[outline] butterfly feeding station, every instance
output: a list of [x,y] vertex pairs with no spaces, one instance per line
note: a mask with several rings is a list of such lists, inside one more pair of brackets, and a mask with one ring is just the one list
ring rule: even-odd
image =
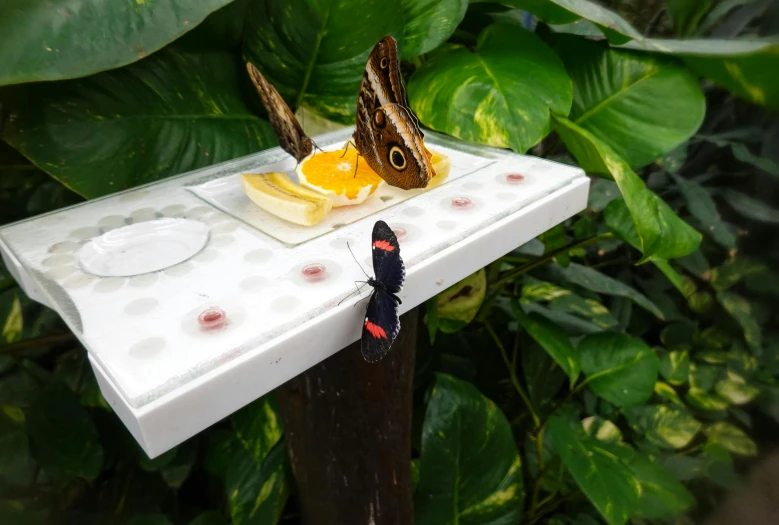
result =
[[[363,205],[335,208],[315,226],[301,226],[284,221],[253,204],[241,186],[241,173],[295,172],[296,161],[279,147],[0,228],[0,249],[7,266],[28,295],[58,312],[84,345],[104,398],[150,458],[159,455],[276,388],[292,464],[305,512],[318,512],[316,523],[368,523],[380,500],[392,517],[374,523],[406,523],[410,506],[410,408],[418,305],[586,207],[589,180],[580,169],[542,159],[469,144],[429,132],[424,140],[432,150],[444,153],[452,162],[447,180],[431,189],[405,190],[383,185]],[[386,358],[368,364],[359,349],[370,286],[357,295],[354,283],[373,273],[372,236],[376,221],[385,221],[395,234],[407,273],[400,293],[401,331]],[[348,129],[313,138],[323,151],[342,148],[354,130]],[[333,507],[347,493],[359,518],[349,519]]]

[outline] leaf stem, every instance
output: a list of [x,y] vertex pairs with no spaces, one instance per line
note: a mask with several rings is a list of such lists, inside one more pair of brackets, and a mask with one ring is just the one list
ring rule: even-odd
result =
[[0,346],[0,354],[12,353],[22,351],[39,348],[47,346],[52,346],[68,342],[75,341],[75,336],[71,331],[63,333],[28,339]]
[[491,284],[489,288],[494,288],[518,276],[528,272],[546,263],[557,255],[571,250],[576,248],[585,246],[599,242],[603,240],[614,238],[614,234],[607,232],[555,249],[531,262],[519,267],[504,272],[498,276],[498,280]]
[[512,361],[510,361],[505,348],[494,330],[488,321],[484,321],[484,325],[487,330],[493,339],[496,345],[499,349],[504,362],[509,370],[510,378],[511,382],[523,401],[532,418],[536,427],[539,425],[540,419],[534,409],[527,394],[524,390],[517,377],[515,370],[512,366]]

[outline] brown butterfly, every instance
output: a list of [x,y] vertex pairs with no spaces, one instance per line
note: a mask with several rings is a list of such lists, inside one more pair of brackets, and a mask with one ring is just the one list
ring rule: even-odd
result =
[[268,113],[270,122],[282,148],[296,158],[298,163],[312,152],[313,144],[311,140],[304,132],[294,114],[275,88],[270,84],[253,64],[247,62],[247,69],[254,85],[261,97],[264,105]]
[[373,170],[389,184],[403,189],[424,188],[435,174],[430,160],[432,156],[423,143],[423,134],[420,129],[416,117],[408,105],[406,94],[400,75],[397,44],[393,37],[387,36],[374,47],[367,62],[358,99],[356,129],[353,136],[357,149]]

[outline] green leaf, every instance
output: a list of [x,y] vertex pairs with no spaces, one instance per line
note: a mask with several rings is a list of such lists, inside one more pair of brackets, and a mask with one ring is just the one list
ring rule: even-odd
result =
[[727,448],[720,444],[716,443],[708,443],[704,446],[702,455],[706,462],[705,467],[709,478],[718,485],[727,488],[735,488],[744,484],[735,470],[732,458]]
[[625,415],[632,428],[636,431],[643,433],[649,442],[659,447],[676,449],[685,447],[689,444],[701,428],[701,423],[694,419],[688,410],[682,407],[670,405],[645,405],[631,408],[625,411]]
[[[545,0],[534,0],[539,4],[545,3],[554,4],[559,7],[577,15],[596,24],[609,41],[614,44],[620,44],[636,38],[641,39],[642,35],[631,26],[626,20],[616,13],[594,2],[587,0]],[[532,12],[536,13],[528,8]]]
[[542,346],[547,353],[553,358],[569,378],[569,383],[572,387],[580,372],[579,358],[568,337],[557,325],[535,313],[525,314],[518,301],[514,299],[511,303],[511,308],[518,321],[533,339]]
[[753,352],[759,353],[762,346],[762,333],[760,327],[755,320],[753,314],[751,304],[744,298],[732,292],[724,291],[717,293],[717,298],[724,308],[741,326],[744,332],[744,337],[748,345]]
[[170,464],[176,456],[178,451],[178,447],[175,447],[152,459],[139,447],[138,450],[138,464],[140,468],[148,472],[156,472]]
[[[618,198],[610,202],[606,207],[604,211],[604,220],[607,227],[619,237],[627,242],[637,250],[641,251],[641,241],[636,230],[636,226],[623,198]],[[682,278],[673,268],[667,260],[659,258],[654,258],[652,262],[682,294],[686,294],[682,284]]]
[[548,0],[501,0],[503,4],[518,8],[531,13],[546,23],[555,25],[562,24],[568,24],[579,20],[580,16]]
[[586,289],[597,293],[615,296],[624,297],[653,314],[663,321],[664,316],[657,306],[643,295],[631,287],[596,270],[589,267],[574,263],[572,263],[566,268],[560,271],[567,281],[580,286]]
[[588,132],[567,119],[555,116],[555,128],[573,155],[584,165],[598,165],[603,168],[595,171],[609,172],[620,187],[625,203],[633,218],[641,244],[641,250],[644,255],[643,261],[659,258],[667,259],[684,256],[695,251],[700,243],[700,234],[679,218],[663,200],[647,188],[643,181],[610,148]]
[[36,466],[29,449],[29,444],[24,424],[24,414],[20,409],[3,404],[0,414],[0,480],[10,485],[17,485],[28,486],[34,482]]
[[582,420],[582,426],[586,434],[595,438],[601,441],[608,442],[617,443],[621,442],[623,437],[621,432],[617,426],[612,422],[599,416],[590,416]]
[[716,383],[724,373],[724,368],[716,366],[704,365],[695,363],[691,363],[689,369],[689,379],[691,388],[706,391],[711,391]]
[[728,422],[720,421],[709,426],[705,431],[709,443],[713,443],[721,445],[734,454],[749,456],[753,456],[757,455],[757,446],[751,438],[741,430]]
[[550,111],[567,115],[570,108],[572,92],[571,83],[559,58],[535,35],[516,26],[505,24],[492,24],[480,34],[476,51],[472,52],[463,47],[451,48],[438,52],[417,70],[411,78],[408,87],[410,103],[421,121],[432,128],[465,140],[501,147],[509,147],[518,152],[524,152],[548,134],[551,129]]
[[43,8],[36,2],[15,3],[12,9],[7,3],[0,19],[0,46],[3,50],[3,59],[0,63],[0,85],[47,80],[55,80],[79,77],[129,64],[153,53],[186,32],[194,28],[211,12],[227,4],[231,0],[205,0],[197,3],[178,0],[164,0],[124,2],[102,2],[94,0],[54,0]]
[[241,442],[236,439],[233,432],[221,428],[217,428],[207,433],[208,440],[205,454],[203,460],[203,468],[211,475],[220,478],[224,478],[229,467],[234,460],[234,456],[241,453],[243,449]]
[[[9,292],[0,296],[0,320],[5,320],[0,331],[0,336],[6,343],[10,343],[21,340],[24,326],[23,315],[20,301],[17,295]],[[10,303],[6,309],[2,303]]]
[[651,397],[658,374],[659,361],[654,351],[642,342],[627,335],[614,333],[601,333],[586,336],[579,344],[578,348],[582,370],[587,377],[589,387],[599,396],[620,407],[628,407],[645,403]]
[[737,405],[742,405],[748,403],[756,398],[760,393],[760,389],[743,381],[732,379],[725,379],[718,382],[715,387],[716,392],[731,403]]
[[571,293],[551,300],[549,303],[551,309],[576,315],[584,318],[590,321],[596,325],[601,329],[610,329],[615,328],[620,324],[603,304],[593,299],[585,299],[578,295]]
[[438,301],[437,297],[432,297],[426,301],[425,305],[426,309],[426,313],[424,319],[428,329],[429,340],[431,345],[435,344],[435,339],[440,326],[440,322],[438,316]]
[[620,525],[626,522],[639,506],[640,485],[634,474],[630,470],[613,452],[610,445],[576,430],[567,420],[559,416],[553,416],[549,421],[549,430],[553,444],[564,464],[575,480],[577,484],[610,525]]
[[539,417],[545,417],[550,413],[556,403],[555,396],[567,379],[566,374],[546,350],[538,344],[532,343],[523,347],[520,355],[523,373],[528,394]]
[[228,525],[226,521],[220,513],[216,511],[207,511],[200,514],[192,520],[190,521],[188,525]]
[[377,42],[385,36],[391,35],[398,39],[402,55],[405,19],[403,8],[411,5],[418,6],[418,2],[378,2],[370,3],[359,0],[345,0],[338,2],[310,0],[292,0],[287,2],[263,1],[252,2],[246,21],[244,48],[246,59],[254,63],[294,109],[304,104],[317,113],[332,120],[353,123],[358,93],[368,55]]
[[713,240],[729,251],[736,247],[736,237],[735,228],[722,221],[713,199],[704,187],[693,181],[671,173],[678,186],[686,202],[687,208],[691,215],[697,219],[700,223],[702,231],[710,235]]
[[771,224],[779,224],[779,209],[773,208],[769,206],[762,201],[742,193],[730,189],[726,189],[720,194],[723,198],[732,208],[743,216],[750,219]]
[[685,351],[679,351],[665,352],[661,354],[660,363],[660,373],[670,384],[677,385],[682,385],[688,381],[690,365],[689,352]]
[[726,261],[718,267],[712,269],[710,275],[710,281],[713,288],[718,291],[724,291],[730,288],[745,278],[751,275],[758,275],[764,273],[767,269],[766,265],[758,260],[747,257],[737,256]]
[[103,450],[96,430],[88,414],[80,404],[77,396],[65,386],[58,382],[53,382],[41,391],[26,415],[28,433],[35,447],[35,457],[48,474],[60,478],[80,477],[92,481],[100,474],[103,463]]
[[180,488],[189,475],[194,465],[197,455],[197,440],[191,439],[178,447],[177,452],[173,460],[159,470],[163,479],[168,486],[175,489]]
[[654,393],[659,396],[672,402],[680,406],[685,406],[682,400],[674,389],[669,384],[659,381],[655,385],[654,389]]
[[695,498],[672,474],[643,454],[637,453],[624,446],[618,448],[618,455],[623,458],[641,486],[641,494],[640,503],[636,516],[652,520],[675,516],[691,507],[695,504]]
[[695,388],[692,388],[686,393],[685,398],[689,404],[689,405],[700,410],[716,412],[725,410],[728,406],[727,400],[719,396],[718,394]]
[[597,333],[603,331],[602,327],[588,320],[582,319],[580,317],[561,311],[553,310],[534,303],[523,304],[523,309],[527,312],[535,312],[563,327],[569,334],[578,334]]
[[433,50],[449,38],[463,19],[468,6],[468,0],[402,0],[403,9],[405,14],[405,26],[403,44],[403,58],[411,58]]
[[[689,139],[699,128],[705,113],[705,100],[696,79],[681,65],[661,57],[611,48],[570,35],[558,35],[554,40],[554,48],[560,55],[573,81],[574,89],[573,103],[568,119],[578,127],[586,131],[632,167],[640,167],[650,163]],[[582,168],[589,172],[610,173],[598,162],[585,162],[577,156]]]
[[486,273],[483,268],[474,273],[438,294],[436,308],[438,323],[438,327],[442,332],[449,333],[457,332],[473,320],[478,312],[484,300],[487,287]]
[[708,11],[711,5],[711,0],[665,0],[667,12],[673,21],[674,27],[674,32],[676,36],[688,36],[695,33],[703,17]]
[[415,495],[415,523],[419,525],[435,525],[461,523],[505,524],[520,522],[523,500],[522,474],[519,454],[508,422],[500,409],[468,383],[439,373],[431,393],[423,427],[420,463],[420,480]]
[[145,513],[136,515],[128,521],[128,525],[173,525],[171,521],[164,514],[156,513]]
[[10,116],[4,130],[4,139],[39,166],[68,187],[90,199],[255,152],[275,144],[274,134],[269,124],[251,113],[241,97],[239,86],[243,71],[229,53],[183,53],[170,48],[134,65],[81,80],[36,84],[7,90]]

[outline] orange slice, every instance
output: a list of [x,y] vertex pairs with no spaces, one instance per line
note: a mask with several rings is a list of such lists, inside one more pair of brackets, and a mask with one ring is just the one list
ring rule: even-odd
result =
[[[359,152],[353,147],[349,147],[345,153],[343,149],[334,151],[316,152],[305,158],[297,167],[297,173],[300,184],[330,197],[335,207],[359,204],[365,201],[384,182],[370,167],[364,159],[357,161]],[[355,173],[355,163],[357,168]]]
[[435,173],[435,174],[429,182],[426,188],[432,188],[437,186],[444,182],[450,172],[451,166],[451,159],[446,155],[437,151],[431,150],[432,156],[430,160]]

